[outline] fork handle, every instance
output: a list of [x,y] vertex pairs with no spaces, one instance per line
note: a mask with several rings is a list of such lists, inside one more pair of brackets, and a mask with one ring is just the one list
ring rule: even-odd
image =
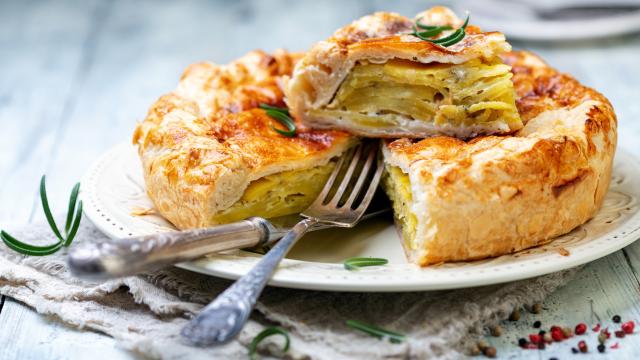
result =
[[181,262],[195,259],[207,254],[230,249],[251,247],[264,244],[282,234],[269,221],[258,217],[253,217],[238,222],[206,228],[181,231],[172,231],[142,236],[111,240],[98,243],[87,243],[72,247],[69,252],[67,261],[70,269],[74,275],[95,280],[102,280],[117,277],[128,276],[161,268]]
[[243,276],[216,298],[213,302],[208,305],[182,329],[181,334],[189,343],[199,346],[221,345],[228,342],[238,334],[247,321],[259,297],[278,265],[295,243],[307,232],[310,227],[319,221],[312,219],[304,219],[295,225],[248,273]]

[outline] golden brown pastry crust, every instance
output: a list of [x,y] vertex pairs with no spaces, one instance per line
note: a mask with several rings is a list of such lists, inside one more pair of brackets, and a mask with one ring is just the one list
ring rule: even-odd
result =
[[581,84],[569,75],[558,73],[533,54],[526,52],[512,52],[504,56],[504,61],[512,66],[515,87],[520,98],[517,104],[526,126],[513,136],[493,136],[479,137],[467,142],[448,137],[435,137],[416,142],[406,139],[385,142],[384,155],[387,162],[402,169],[410,177],[413,196],[413,210],[418,219],[417,237],[421,241],[417,250],[406,249],[411,261],[424,265],[448,261],[470,260],[502,255],[544,243],[579,226],[591,218],[601,205],[609,185],[617,137],[617,121],[613,108],[603,95]]
[[[465,39],[449,47],[443,47],[410,35],[415,20],[393,13],[379,12],[359,19],[339,30],[328,40],[317,43],[296,66],[292,76],[285,89],[287,102],[292,113],[305,124],[317,128],[332,128],[343,129],[358,135],[377,137],[425,137],[444,133],[461,137],[468,137],[473,134],[510,132],[520,128],[511,128],[507,125],[488,124],[474,128],[467,126],[434,128],[431,123],[420,121],[408,121],[401,126],[390,128],[375,128],[360,125],[344,120],[311,115],[310,111],[328,105],[342,82],[357,62],[364,59],[374,63],[383,63],[393,59],[401,59],[423,63],[444,63],[459,64],[475,59],[492,60],[496,55],[512,50],[501,32],[481,32],[478,27],[471,25],[467,27]],[[458,28],[463,22],[448,8],[439,6],[418,14],[415,18],[432,25],[451,25]]]
[[277,50],[272,56],[257,50],[225,66],[203,63],[190,65],[182,76],[177,90],[160,98],[150,109],[145,120],[137,126],[133,140],[138,145],[148,194],[161,214],[179,228],[201,227],[211,225],[211,216],[236,202],[251,181],[278,172],[308,168],[325,164],[332,158],[341,154],[355,139],[341,131],[316,131],[299,127],[294,139],[283,136],[270,129],[278,124],[257,107],[260,103],[283,105],[281,85],[282,77],[290,74],[300,55]]

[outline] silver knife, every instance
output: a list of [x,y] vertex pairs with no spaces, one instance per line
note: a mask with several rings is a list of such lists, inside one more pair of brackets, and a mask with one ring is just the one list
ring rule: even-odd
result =
[[[116,239],[98,243],[81,243],[70,248],[67,261],[69,268],[74,275],[87,279],[98,280],[129,276],[162,268],[186,261],[197,259],[209,254],[227,250],[250,248],[259,249],[265,246],[270,246],[287,233],[292,225],[299,221],[299,215],[276,218],[270,221],[260,217],[253,217],[237,222],[207,228],[179,231],[171,231],[135,237]],[[363,216],[362,221],[390,211],[388,201],[377,196],[378,200],[376,205],[372,204],[369,211]],[[317,225],[311,231],[323,229],[327,226]]]

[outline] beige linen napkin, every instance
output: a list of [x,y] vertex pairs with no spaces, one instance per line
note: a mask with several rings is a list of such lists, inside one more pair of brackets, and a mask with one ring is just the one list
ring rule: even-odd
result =
[[[237,339],[224,347],[203,349],[190,347],[181,341],[179,331],[199,309],[229,285],[229,281],[172,268],[148,274],[99,283],[77,280],[66,270],[65,251],[46,257],[25,257],[10,250],[1,244],[0,251],[0,293],[23,302],[37,311],[75,327],[99,331],[115,338],[123,347],[152,358],[175,359],[247,358],[247,346],[255,335],[266,326],[277,325],[287,328],[291,337],[291,347],[286,357],[319,359],[436,358],[452,359],[462,357],[471,342],[481,334],[483,328],[506,318],[515,306],[541,301],[558,287],[571,279],[575,271],[571,270],[524,281],[470,289],[433,292],[391,293],[340,293],[268,288],[261,297],[253,317]],[[347,319],[355,319],[406,334],[408,338],[403,344],[391,344],[355,331],[343,325]],[[51,243],[55,241],[47,224],[38,224],[10,230],[18,239],[35,244]],[[107,238],[85,219],[74,243],[89,241],[100,242]],[[269,337],[260,348],[261,353],[279,357],[280,337]]]

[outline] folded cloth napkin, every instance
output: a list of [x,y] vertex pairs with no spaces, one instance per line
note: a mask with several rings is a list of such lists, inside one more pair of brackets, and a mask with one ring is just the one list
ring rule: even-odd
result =
[[[266,326],[279,325],[290,333],[291,346],[286,356],[290,358],[334,359],[365,358],[460,358],[486,327],[506,318],[515,307],[541,301],[559,286],[569,281],[575,272],[571,270],[523,281],[477,288],[447,291],[399,293],[338,293],[269,288],[262,295],[252,318],[236,340],[223,347],[202,349],[191,347],[182,342],[179,332],[189,319],[218,294],[230,285],[228,281],[173,268],[147,274],[98,283],[76,279],[67,271],[64,250],[50,256],[40,257],[26,257],[0,245],[0,293],[18,300],[42,313],[73,326],[102,332],[116,339],[123,347],[152,358],[167,359],[247,358],[247,344]],[[347,319],[355,319],[408,335],[406,342],[394,344],[368,336],[344,326]],[[54,243],[55,239],[45,223],[14,229],[10,232],[19,239],[36,244]],[[74,243],[107,241],[106,237],[85,219]],[[280,357],[281,338],[273,336],[260,343],[260,353]]]

